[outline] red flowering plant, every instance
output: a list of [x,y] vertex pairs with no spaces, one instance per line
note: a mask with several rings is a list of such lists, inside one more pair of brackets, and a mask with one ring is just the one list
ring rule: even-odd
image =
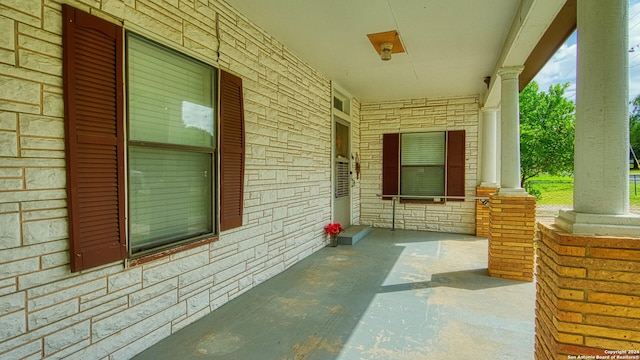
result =
[[331,223],[325,226],[324,231],[331,236],[337,235],[344,231],[344,230],[339,222],[334,222],[336,223]]
[[325,229],[325,233],[329,234],[331,238],[330,246],[334,247],[337,246],[337,235],[344,231],[344,230],[340,223],[338,222],[334,222],[336,223],[331,223],[325,226],[324,231]]

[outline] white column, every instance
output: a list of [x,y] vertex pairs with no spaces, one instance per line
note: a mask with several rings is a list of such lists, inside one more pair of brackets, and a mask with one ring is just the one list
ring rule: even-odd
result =
[[511,196],[516,195],[528,195],[520,185],[520,152],[519,109],[519,94],[518,77],[524,68],[521,65],[499,69],[498,74],[501,78],[501,187],[498,194]]
[[483,118],[483,134],[482,153],[481,186],[492,187],[497,187],[497,108],[482,108]]
[[569,232],[595,235],[640,236],[640,217],[629,214],[629,187],[628,76],[628,0],[578,0],[577,9],[578,44],[574,178],[574,210],[562,210],[556,220],[558,226]]

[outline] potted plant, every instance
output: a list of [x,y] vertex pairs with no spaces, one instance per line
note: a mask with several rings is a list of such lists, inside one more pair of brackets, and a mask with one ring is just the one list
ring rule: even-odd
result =
[[344,231],[344,230],[340,223],[339,222],[335,222],[329,224],[325,226],[324,231],[329,235],[331,240],[329,246],[333,247],[337,246],[337,239],[338,235]]

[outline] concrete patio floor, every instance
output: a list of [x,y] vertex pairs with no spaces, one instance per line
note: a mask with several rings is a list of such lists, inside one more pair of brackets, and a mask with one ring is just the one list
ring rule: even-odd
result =
[[138,355],[135,359],[262,359],[266,360],[321,359],[533,359],[535,284],[488,277],[487,268],[487,239],[465,235],[382,229],[374,229],[369,235],[353,246],[345,245],[322,249],[273,278],[261,284]]

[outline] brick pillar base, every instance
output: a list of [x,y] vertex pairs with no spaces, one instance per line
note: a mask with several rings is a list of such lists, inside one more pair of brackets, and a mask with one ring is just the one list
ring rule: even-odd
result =
[[[481,237],[489,237],[489,205],[487,200],[476,200],[476,231],[475,235]],[[497,187],[484,187],[480,186],[476,188],[476,196],[481,197],[488,197],[493,194],[497,192]]]
[[534,242],[535,220],[535,208],[536,200],[534,196],[511,196],[491,195],[490,201],[489,260],[488,269],[491,276],[509,279],[527,281],[533,281],[534,273]]
[[603,236],[574,235],[563,232],[554,225],[538,223],[537,228],[538,247],[537,274],[535,360],[560,359],[566,360],[569,355],[575,356],[582,355],[591,358],[610,355],[611,360],[615,358],[610,351],[627,351],[622,355],[639,354],[640,348],[640,239]]

